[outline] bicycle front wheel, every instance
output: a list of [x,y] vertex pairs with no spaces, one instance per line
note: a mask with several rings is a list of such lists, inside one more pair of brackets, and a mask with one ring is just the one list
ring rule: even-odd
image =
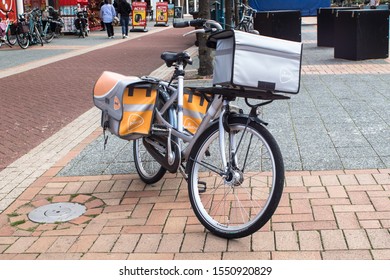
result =
[[34,30],[35,34],[34,34],[36,41],[36,43],[41,45],[42,47],[43,45],[43,40],[41,36],[38,28],[37,27],[36,25],[34,28]]
[[248,121],[248,117],[236,117],[229,118],[228,126],[231,132],[225,132],[224,140],[226,149],[227,170],[223,167],[220,147],[219,126],[216,122],[202,134],[193,147],[189,160],[189,170],[188,189],[191,205],[198,219],[209,231],[218,236],[229,239],[245,237],[255,232],[265,225],[271,217],[276,209],[282,195],[284,180],[284,169],[282,157],[278,146],[271,134],[260,124],[253,121]]
[[10,27],[7,31],[6,38],[7,36],[7,41],[11,46],[12,44],[12,46],[16,44],[17,40],[16,35],[14,34],[12,34]]
[[17,41],[19,45],[22,49],[24,49],[28,48],[30,40],[30,36],[29,33],[20,33],[16,35],[17,39]]

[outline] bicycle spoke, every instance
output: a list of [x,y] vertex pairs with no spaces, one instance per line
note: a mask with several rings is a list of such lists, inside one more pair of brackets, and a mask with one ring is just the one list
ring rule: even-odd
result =
[[217,167],[213,165],[203,161],[200,162],[195,160],[196,159],[190,158],[190,161],[192,161],[198,164],[215,173],[221,176],[223,176],[225,174],[224,171]]
[[[213,173],[220,178],[212,184],[208,185],[205,191],[201,193],[196,192],[197,188],[191,184],[198,184],[197,174],[205,169],[210,170],[209,166],[203,163],[206,151],[214,151],[207,160],[214,168],[220,164],[219,152],[219,130],[218,123],[214,123],[214,128],[209,135],[205,135],[203,144],[194,148],[198,150],[196,159],[190,163],[189,188],[190,197],[193,208],[198,218],[207,229],[220,236],[230,238],[247,236],[260,228],[269,220],[280,198],[284,182],[280,178],[274,179],[278,166],[274,162],[275,151],[267,141],[269,136],[261,125],[253,122],[248,123],[248,119],[244,117],[237,117],[237,124],[230,125],[229,129],[231,133],[228,137],[224,136],[227,142],[230,138],[229,151],[232,151],[227,170],[221,174]],[[238,162],[232,164],[233,159]],[[266,167],[266,172],[261,171]]]

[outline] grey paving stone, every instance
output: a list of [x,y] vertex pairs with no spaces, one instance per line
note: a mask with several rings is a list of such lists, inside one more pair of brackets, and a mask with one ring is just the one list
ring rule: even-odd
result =
[[[374,168],[390,168],[390,74],[341,74],[335,75],[327,74],[325,75],[302,75],[301,80],[301,91],[295,95],[288,95],[291,100],[277,101],[263,108],[260,118],[269,123],[268,128],[277,141],[283,154],[286,170],[318,170]],[[59,175],[75,174],[80,170],[102,174],[130,172],[133,165],[131,142],[120,140],[111,136],[102,160],[102,138],[98,139],[88,147],[63,170]],[[333,48],[316,47],[316,32],[305,32],[309,27],[303,26],[304,55],[302,61],[303,65],[319,65],[325,63],[336,67],[341,64],[348,66],[357,62],[340,59],[335,59]],[[383,65],[389,62],[385,60],[366,60],[358,63]],[[192,86],[205,86],[205,81],[192,82]],[[241,108],[246,108],[244,101],[240,99],[235,102]],[[91,166],[83,169],[82,164],[94,165],[94,171]]]

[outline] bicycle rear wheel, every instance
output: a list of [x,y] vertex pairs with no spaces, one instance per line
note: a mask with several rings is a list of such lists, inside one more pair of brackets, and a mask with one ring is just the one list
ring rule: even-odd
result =
[[246,24],[244,23],[239,23],[236,27],[235,29],[241,31],[248,32],[248,28]]
[[137,172],[140,176],[141,180],[147,184],[152,184],[157,182],[166,174],[166,169],[161,166],[152,156],[147,150],[144,144],[145,138],[140,138],[133,141],[133,152],[135,165]]
[[[159,146],[156,141],[150,138],[146,137],[144,138],[140,138],[133,141],[133,155],[136,169],[138,174],[143,182],[147,184],[152,184],[158,182],[165,174],[167,170],[149,153],[144,144],[144,141],[149,141],[154,143],[153,148],[156,152],[165,155],[166,146]],[[163,96],[162,97],[161,92],[158,96],[158,100],[157,105],[160,110],[165,103]],[[164,114],[164,118],[167,120],[169,119],[168,112]]]
[[[248,122],[248,118],[235,116],[229,119],[228,125],[230,133],[225,132],[224,140],[226,147],[227,171],[224,170],[221,158],[218,123],[215,123],[202,134],[193,147],[188,163],[189,167],[188,191],[192,207],[199,221],[212,233],[223,238],[239,238],[247,236],[255,232],[265,225],[271,217],[276,209],[282,195],[284,179],[284,169],[282,157],[278,146],[271,134],[261,125],[253,121]],[[206,188],[201,184],[200,179],[207,182]]]
[[47,29],[45,25],[45,28],[46,30],[43,36],[42,37],[42,38],[46,43],[50,43],[54,38],[54,34],[55,35],[50,26],[50,23],[48,22],[45,24],[48,25]]

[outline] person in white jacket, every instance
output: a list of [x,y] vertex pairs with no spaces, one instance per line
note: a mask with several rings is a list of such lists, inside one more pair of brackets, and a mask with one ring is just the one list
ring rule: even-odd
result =
[[104,5],[101,7],[100,12],[100,17],[103,22],[105,26],[107,31],[108,37],[109,38],[113,39],[114,37],[114,31],[112,23],[113,22],[116,15],[116,12],[114,7],[109,2],[109,0],[104,0]]

